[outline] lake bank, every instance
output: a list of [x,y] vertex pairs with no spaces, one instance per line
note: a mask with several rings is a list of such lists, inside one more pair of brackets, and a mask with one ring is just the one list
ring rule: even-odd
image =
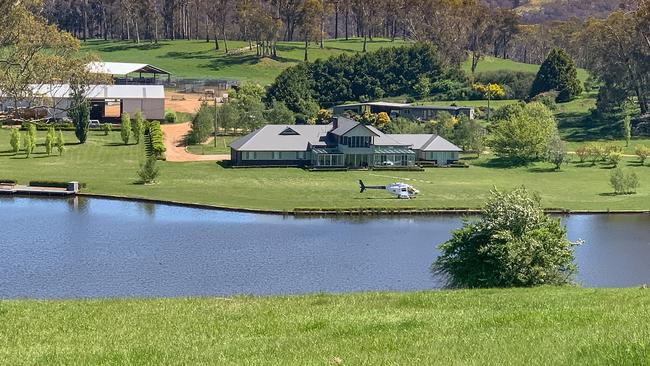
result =
[[[635,171],[642,183],[636,195],[614,196],[608,182],[611,171],[607,166],[584,166],[572,163],[556,173],[549,164],[539,163],[526,167],[499,167],[488,157],[470,161],[470,169],[427,169],[423,172],[384,172],[362,171],[336,172],[310,172],[294,168],[272,169],[229,169],[212,162],[196,162],[182,163],[160,162],[159,183],[154,185],[136,185],[138,167],[144,159],[144,147],[140,145],[123,145],[118,133],[104,134],[92,132],[84,145],[70,143],[62,156],[47,156],[40,145],[31,159],[9,152],[9,132],[0,128],[0,179],[12,179],[23,185],[32,180],[77,181],[87,184],[84,193],[206,205],[230,209],[246,209],[260,211],[291,212],[298,208],[329,210],[351,210],[385,208],[397,210],[407,208],[422,210],[473,208],[482,208],[491,188],[508,189],[523,185],[539,194],[545,208],[575,211],[642,211],[650,209],[650,187],[642,182],[650,182],[650,167],[638,165],[634,158],[625,158],[620,164],[627,171]],[[401,181],[413,185],[422,192],[415,200],[396,200],[384,191],[359,193],[358,182],[359,178],[368,184],[378,185]],[[75,141],[74,132],[64,132],[66,141]],[[37,140],[44,141],[44,132],[40,131]]]

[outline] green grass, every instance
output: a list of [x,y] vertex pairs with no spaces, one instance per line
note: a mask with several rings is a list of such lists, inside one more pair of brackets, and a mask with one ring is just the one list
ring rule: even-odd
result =
[[[119,133],[115,132],[106,137],[92,131],[85,145],[70,145],[63,156],[45,157],[43,146],[38,146],[34,157],[27,159],[9,152],[9,131],[2,129],[0,133],[0,179],[17,179],[23,183],[33,180],[81,181],[88,184],[85,192],[217,205],[225,207],[291,211],[295,208],[335,208],[408,207],[431,208],[466,207],[475,208],[483,205],[492,186],[507,189],[522,185],[540,193],[544,206],[577,210],[650,210],[650,166],[638,166],[635,158],[626,158],[619,164],[625,169],[639,174],[641,185],[636,195],[614,196],[608,184],[611,168],[605,165],[591,167],[573,163],[555,173],[546,162],[524,167],[506,168],[498,161],[485,157],[472,161],[469,169],[428,169],[423,172],[375,172],[361,171],[339,172],[310,172],[293,168],[228,169],[211,162],[174,163],[161,161],[160,184],[149,186],[134,184],[139,166],[143,159],[143,145],[121,145]],[[368,184],[383,184],[399,181],[411,183],[421,190],[421,196],[413,200],[397,200],[382,192],[376,191],[359,194],[357,184],[360,178]],[[75,142],[74,133],[70,132],[65,135],[68,142]],[[43,144],[45,132],[38,132],[38,142]]]
[[215,147],[213,141],[205,144],[191,145],[187,147],[188,151],[194,154],[204,155],[221,154],[229,154],[230,150],[229,146],[232,142],[241,137],[242,136],[218,136],[217,141],[217,146]]
[[[499,71],[505,70],[534,73],[535,74],[539,71],[540,65],[517,62],[516,61],[488,56],[486,56],[478,63],[476,71],[477,73]],[[587,70],[579,68],[578,71],[578,79],[583,82],[588,79],[588,74]],[[469,74],[471,72],[471,59],[469,59],[462,64],[463,69]]]
[[[230,50],[243,50],[227,55],[223,50],[215,51],[213,42],[208,44],[203,40],[191,40],[161,41],[157,44],[145,42],[138,45],[134,43],[97,40],[82,43],[82,51],[94,53],[104,61],[149,63],[171,72],[174,76],[188,78],[200,78],[252,81],[269,85],[281,71],[303,60],[304,42],[278,42],[278,60],[256,57],[254,48],[250,51],[246,42],[240,41],[229,41]],[[346,53],[362,52],[363,39],[351,39],[349,40],[326,40],[324,49],[320,49],[318,44],[310,44],[309,55],[310,61]],[[399,40],[374,39],[368,43],[368,50],[372,51],[382,47],[391,47],[405,44],[406,42]]]
[[646,321],[650,305],[648,289],[588,289],[547,287],[535,289],[442,291],[410,293],[375,293],[254,298],[250,297],[134,300],[20,301],[0,301],[0,363],[6,365],[97,364],[116,365],[175,365],[198,364],[235,365],[458,365],[644,365],[650,358],[650,329]]

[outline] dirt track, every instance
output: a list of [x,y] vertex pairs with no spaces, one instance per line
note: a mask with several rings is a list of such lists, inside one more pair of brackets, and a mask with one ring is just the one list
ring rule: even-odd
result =
[[184,139],[190,130],[190,122],[177,124],[164,124],[160,126],[164,134],[164,141],[166,149],[166,160],[172,162],[210,161],[221,161],[230,159],[230,155],[198,155],[192,154],[186,151],[186,147]]

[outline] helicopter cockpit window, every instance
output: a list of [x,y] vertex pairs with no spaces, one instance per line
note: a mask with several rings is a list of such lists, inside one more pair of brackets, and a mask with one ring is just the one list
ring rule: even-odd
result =
[[408,190],[409,193],[415,193],[414,189],[411,187],[409,187]]

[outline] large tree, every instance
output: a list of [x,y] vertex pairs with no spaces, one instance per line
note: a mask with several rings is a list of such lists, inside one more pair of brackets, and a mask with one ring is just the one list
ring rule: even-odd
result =
[[561,49],[554,48],[541,66],[533,83],[529,97],[532,98],[543,92],[554,90],[560,93],[558,99],[559,102],[565,102],[581,94],[583,89],[581,83],[578,79],[576,66],[571,56]]
[[506,111],[498,111],[495,115],[494,127],[488,143],[496,155],[511,160],[515,163],[523,163],[543,159],[549,141],[557,132],[557,124],[554,115],[550,109],[541,103],[535,102],[521,106],[512,106],[504,107]]
[[[19,1],[4,9],[0,22],[0,88],[3,92],[5,99],[16,107],[20,103],[32,108],[66,109],[59,101],[47,97],[58,88],[66,88],[66,84],[77,87],[102,80],[106,77],[88,73],[85,65],[92,58],[79,56],[79,41],[68,33],[59,31],[55,26],[47,24],[44,18],[34,14],[40,5],[39,1]],[[18,108],[14,108],[13,118],[22,119]]]

